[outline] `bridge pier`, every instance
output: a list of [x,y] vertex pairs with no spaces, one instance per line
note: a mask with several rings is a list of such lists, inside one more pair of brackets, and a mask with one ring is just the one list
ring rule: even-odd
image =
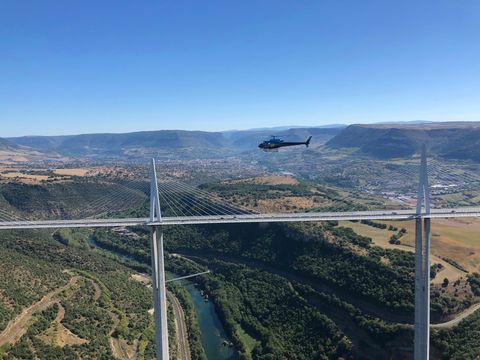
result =
[[165,283],[164,258],[163,245],[163,232],[162,227],[151,226],[151,234],[150,238],[151,252],[152,280],[152,285],[154,304],[156,351],[157,360],[169,360],[167,314],[166,294]]
[[[425,145],[422,148],[420,174],[417,202],[415,234],[415,321],[414,334],[414,360],[429,360],[430,330],[430,218],[425,216],[430,214],[430,198],[428,180],[426,153]],[[423,205],[426,206],[423,212]]]
[[[156,349],[156,356],[157,360],[169,360],[168,330],[167,315],[167,311],[164,260],[163,235],[162,226],[150,225],[151,229],[150,238],[152,278],[152,286],[154,305],[155,333]],[[159,199],[157,178],[155,162],[152,158],[151,177],[150,210],[150,223],[161,222],[161,211]]]

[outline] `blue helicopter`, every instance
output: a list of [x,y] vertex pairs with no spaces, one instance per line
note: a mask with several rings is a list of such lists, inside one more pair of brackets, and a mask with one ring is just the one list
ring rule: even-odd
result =
[[272,137],[268,140],[264,141],[258,145],[259,148],[265,150],[274,150],[283,147],[300,145],[304,145],[307,147],[309,146],[312,136],[311,136],[304,142],[287,142],[276,136],[270,136]]

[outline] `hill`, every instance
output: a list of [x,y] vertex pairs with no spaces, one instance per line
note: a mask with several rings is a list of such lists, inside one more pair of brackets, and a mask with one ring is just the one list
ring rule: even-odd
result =
[[409,157],[418,151],[422,144],[426,145],[430,153],[446,158],[468,160],[480,162],[480,122],[465,122],[463,123],[442,123],[398,125],[390,124],[358,125],[352,125],[343,130],[340,134],[329,140],[326,145],[331,148],[358,148],[359,152],[379,158]]
[[[257,151],[257,144],[271,135],[271,130],[255,130],[219,132],[168,130],[115,134],[90,134],[63,136],[28,136],[8,139],[13,143],[47,152],[56,152],[68,156],[101,159],[135,159],[153,156],[160,158],[208,158],[240,154],[244,152]],[[275,135],[284,136],[293,141],[305,140],[309,135],[313,135],[316,142],[325,142],[340,132],[342,128],[294,128],[285,130],[276,130]]]
[[0,150],[14,149],[19,147],[14,143],[9,141],[3,138],[0,138]]
[[61,158],[57,153],[53,152],[48,153],[43,151],[39,151],[35,149],[17,144],[13,141],[8,140],[0,137],[0,162],[5,163],[3,164],[22,162],[26,162],[38,160],[57,160]]
[[185,156],[199,148],[206,148],[210,153],[215,153],[215,150],[223,146],[221,133],[212,133],[192,131],[154,131],[152,132],[143,132],[119,134],[89,134],[65,136],[29,136],[9,139],[17,144],[34,148],[45,151],[55,151],[66,155],[83,157],[104,158],[112,158],[124,156],[131,157],[142,157],[156,153],[161,153],[173,151],[181,152]]

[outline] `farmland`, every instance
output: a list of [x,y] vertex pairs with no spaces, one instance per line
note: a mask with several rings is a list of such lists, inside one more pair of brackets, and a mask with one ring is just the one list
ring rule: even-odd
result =
[[[431,246],[432,254],[442,258],[448,258],[453,260],[470,272],[480,271],[480,219],[466,219],[438,219],[432,220]],[[408,246],[414,246],[414,222],[387,221],[386,223],[390,225],[404,227],[407,229],[407,233],[401,242]]]

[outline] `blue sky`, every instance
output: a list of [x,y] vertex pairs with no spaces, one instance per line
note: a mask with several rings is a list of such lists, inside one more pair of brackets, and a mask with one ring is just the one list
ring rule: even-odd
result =
[[410,120],[480,120],[480,2],[476,0],[373,1],[345,0],[217,0],[129,0],[0,0],[0,136],[35,134],[61,134],[168,129],[222,130],[285,125],[309,125]]

